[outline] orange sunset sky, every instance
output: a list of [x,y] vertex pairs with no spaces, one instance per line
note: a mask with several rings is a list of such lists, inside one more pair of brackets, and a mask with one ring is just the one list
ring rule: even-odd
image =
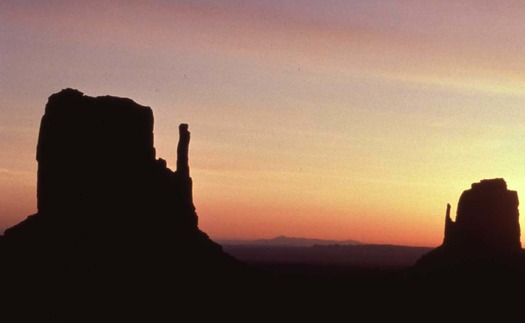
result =
[[354,239],[370,243],[435,246],[441,243],[447,201],[455,208],[461,192],[483,178],[505,177],[509,188],[525,195],[525,1],[454,0],[344,1],[339,0],[111,1],[8,1],[0,1],[0,232],[36,211],[36,169],[35,152],[39,123],[49,95],[69,86],[91,96],[110,95],[133,98],[137,103],[152,107],[155,115],[155,144],[158,156],[168,160],[169,167],[175,168],[179,122],[191,124],[190,166],[194,183],[194,197],[201,228],[213,238],[248,239],[282,235],[334,239]]

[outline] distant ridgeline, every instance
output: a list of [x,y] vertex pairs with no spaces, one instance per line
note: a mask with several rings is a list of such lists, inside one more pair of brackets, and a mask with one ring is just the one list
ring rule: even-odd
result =
[[433,275],[454,276],[459,278],[484,276],[485,279],[490,279],[488,275],[504,271],[508,274],[523,274],[525,269],[525,254],[521,247],[520,236],[519,214],[518,207],[519,203],[517,192],[508,190],[506,183],[503,179],[491,179],[472,184],[471,190],[464,191],[460,198],[455,221],[450,218],[450,205],[447,205],[444,240],[442,245],[422,257],[415,266],[417,272],[424,275]]
[[140,287],[144,289],[175,285],[179,287],[196,282],[221,280],[238,274],[242,267],[197,227],[198,220],[192,197],[192,184],[188,162],[188,150],[190,135],[187,124],[180,124],[179,132],[177,171],[170,170],[163,159],[157,159],[153,142],[153,117],[152,110],[129,99],[108,96],[100,97],[89,97],[76,90],[66,89],[49,97],[41,124],[37,149],[38,173],[38,213],[7,230],[1,240],[0,253],[2,277],[11,277],[16,289],[31,288],[40,284],[42,288],[67,288],[71,284],[78,285],[76,291],[113,286],[120,295],[124,290]]

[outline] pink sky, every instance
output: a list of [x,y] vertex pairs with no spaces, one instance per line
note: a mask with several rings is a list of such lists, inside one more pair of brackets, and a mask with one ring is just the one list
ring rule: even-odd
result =
[[175,165],[178,123],[189,122],[192,133],[190,160],[200,227],[214,238],[262,238],[283,235],[338,239],[353,239],[369,242],[435,246],[441,243],[446,202],[455,206],[461,192],[482,178],[505,177],[510,188],[525,193],[525,118],[524,99],[525,5],[518,1],[281,1],[235,1],[2,1],[0,9],[0,232],[36,211],[36,172],[35,149],[39,124],[48,96],[66,87],[76,88],[90,96],[109,95],[128,97],[153,108],[155,115],[155,143],[158,155]]

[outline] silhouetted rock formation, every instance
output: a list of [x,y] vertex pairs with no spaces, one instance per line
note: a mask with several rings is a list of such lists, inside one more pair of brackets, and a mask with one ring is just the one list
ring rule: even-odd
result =
[[518,203],[518,196],[516,191],[507,190],[506,182],[502,179],[494,179],[492,180],[483,180],[479,183],[472,184],[472,188],[463,192],[459,200],[456,223],[450,217],[450,205],[448,205],[445,227],[444,245],[488,249],[495,249],[503,251],[515,251],[521,249]]
[[[4,232],[0,247],[2,277],[13,277],[17,289],[39,290],[53,288],[78,295],[100,287],[100,294],[113,293],[121,298],[155,291],[155,296],[163,288],[173,288],[182,291],[183,287],[226,280],[242,273],[242,266],[197,227],[198,220],[192,197],[192,183],[188,161],[190,134],[186,123],[179,126],[180,137],[178,146],[177,172],[166,167],[166,161],[156,158],[153,143],[153,117],[152,110],[129,99],[108,96],[92,98],[74,89],[66,89],[49,97],[41,124],[37,150],[38,170],[38,213]],[[75,292],[69,291],[69,284],[76,284]]]
[[112,237],[115,233],[141,236],[160,229],[185,231],[197,231],[197,218],[192,198],[192,182],[189,175],[188,156],[189,135],[188,126],[183,123],[180,127],[180,141],[178,147],[177,172],[167,169],[165,160],[155,158],[155,149],[153,145],[153,116],[150,108],[138,105],[131,100],[107,96],[94,98],[85,96],[79,91],[67,89],[50,97],[42,120],[37,150],[38,170],[38,215],[34,216],[5,232],[6,238],[19,239],[28,234],[30,239],[35,236],[66,235],[77,236],[81,232],[90,236],[104,232]]
[[505,269],[512,269],[521,270],[525,264],[525,257],[521,248],[519,219],[518,200],[517,192],[508,190],[506,183],[503,179],[491,179],[472,184],[471,189],[464,191],[460,198],[455,222],[451,219],[450,212],[451,206],[447,205],[444,240],[442,245],[422,257],[416,265],[416,269],[424,273],[451,273],[458,274],[462,271],[472,274],[476,272],[499,271]]

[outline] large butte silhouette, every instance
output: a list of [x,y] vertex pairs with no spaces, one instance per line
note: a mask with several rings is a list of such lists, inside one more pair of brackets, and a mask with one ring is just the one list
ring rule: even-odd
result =
[[471,189],[464,191],[461,196],[458,203],[456,218],[454,222],[450,216],[451,206],[447,205],[445,221],[444,239],[442,245],[422,257],[417,263],[415,268],[418,273],[433,278],[441,276],[448,279],[475,280],[483,277],[484,282],[496,279],[515,277],[522,274],[525,267],[525,255],[521,247],[519,217],[519,204],[517,192],[509,190],[504,179],[498,178],[485,180],[472,184]]
[[[198,228],[198,219],[193,201],[188,154],[190,135],[187,124],[180,124],[177,151],[177,171],[168,168],[165,160],[155,157],[152,110],[129,99],[109,96],[90,97],[75,89],[66,89],[50,96],[41,123],[36,156],[38,163],[38,181],[37,186],[38,212],[20,223],[6,230],[0,241],[0,270],[4,281],[3,290],[12,300],[19,298],[21,304],[42,305],[44,313],[67,318],[77,316],[81,313],[102,313],[101,306],[106,303],[114,310],[119,304],[131,311],[133,302],[158,306],[161,300],[184,297],[204,286],[224,284],[243,276],[245,270],[241,264],[222,251],[222,247],[214,242]],[[39,312],[30,307],[18,313]],[[72,316],[61,316],[69,310]]]

